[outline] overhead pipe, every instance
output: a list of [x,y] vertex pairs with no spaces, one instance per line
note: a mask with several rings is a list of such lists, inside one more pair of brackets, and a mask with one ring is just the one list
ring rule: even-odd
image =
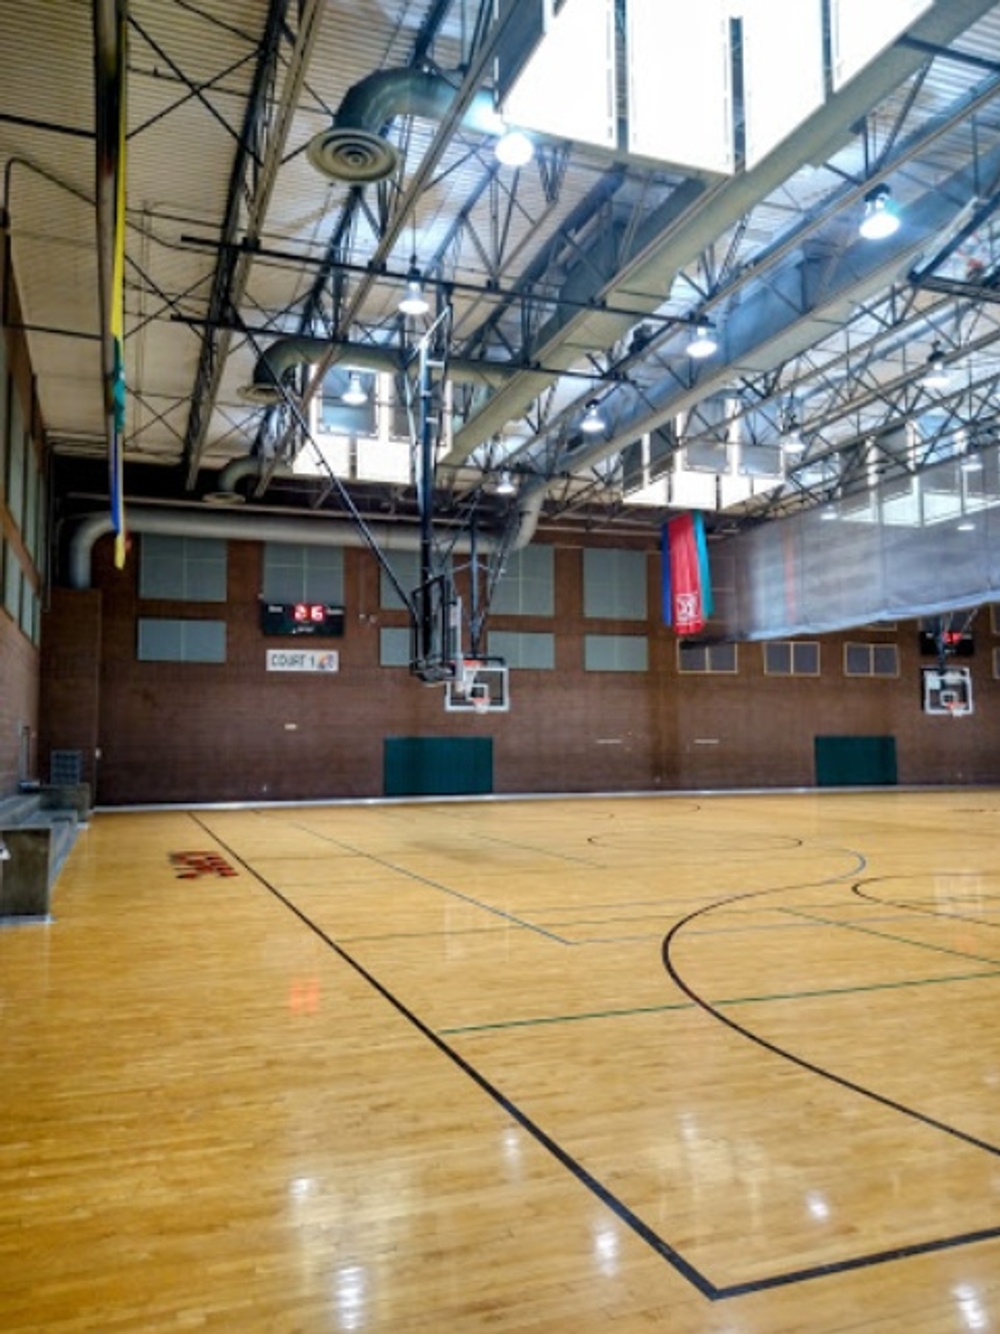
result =
[[[259,542],[268,541],[337,548],[369,548],[369,542],[349,520],[324,515],[316,518],[191,508],[187,509],[157,508],[132,505],[129,509],[129,530],[134,533]],[[82,517],[69,540],[68,577],[72,589],[85,589],[91,587],[91,560],[94,543],[112,531],[111,513],[103,512]],[[518,550],[528,545],[536,532],[544,499],[544,489],[524,494],[518,501],[518,527],[512,542],[505,544],[500,537],[476,536],[477,551],[491,553],[505,549]],[[419,551],[421,538],[418,526],[382,525],[368,526],[381,551]],[[471,537],[461,536],[452,545],[452,550],[467,555],[471,548]]]
[[[445,76],[406,67],[373,72],[349,89],[342,100],[331,126],[315,135],[307,144],[307,158],[323,176],[357,185],[386,179],[396,171],[400,154],[380,131],[397,116],[410,115],[441,122],[456,101],[457,89]],[[501,135],[505,124],[494,108],[492,92],[482,90],[473,96],[461,119],[462,126],[481,133]]]

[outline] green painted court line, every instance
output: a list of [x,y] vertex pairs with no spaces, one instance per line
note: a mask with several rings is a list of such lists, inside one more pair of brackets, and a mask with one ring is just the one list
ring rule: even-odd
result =
[[540,1026],[552,1024],[577,1022],[596,1019],[628,1017],[636,1015],[686,1010],[695,1008],[692,1002],[679,1002],[671,1004],[616,1010],[592,1012],[575,1015],[542,1016],[533,1018],[445,1028],[436,1030],[441,1036],[515,1028]]
[[820,918],[798,910],[785,907],[781,911],[816,923],[871,935],[898,943],[1000,967],[1000,960],[987,956],[982,956],[965,951],[950,948],[875,930],[856,923],[844,922]]
[[[991,978],[1000,976],[1000,968],[966,974],[855,986],[804,990],[786,993],[728,998],[711,1002],[713,1006],[721,1008],[742,1005],[838,996],[920,987]],[[572,1015],[543,1016],[535,1018],[444,1028],[436,1030],[441,1036],[610,1018],[617,1018],[685,1010],[697,1008],[692,1001],[656,1006],[594,1012]]]
[[338,935],[337,939],[342,943],[360,943],[436,939],[444,939],[480,935],[505,934],[511,930],[530,931],[530,927],[514,922],[495,926],[461,929],[443,928],[433,931],[383,933],[360,935]]

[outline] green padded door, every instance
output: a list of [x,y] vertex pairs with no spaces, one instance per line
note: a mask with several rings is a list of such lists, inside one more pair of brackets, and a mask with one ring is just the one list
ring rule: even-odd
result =
[[862,786],[895,785],[897,780],[896,742],[894,736],[816,736],[814,741],[816,782],[818,786]]
[[493,743],[491,737],[386,737],[384,741],[384,796],[453,795],[490,793],[493,789]]

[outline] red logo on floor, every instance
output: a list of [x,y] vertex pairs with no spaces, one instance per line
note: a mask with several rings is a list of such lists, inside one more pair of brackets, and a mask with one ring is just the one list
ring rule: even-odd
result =
[[238,871],[229,864],[224,857],[214,852],[202,851],[187,851],[168,854],[177,878],[192,879],[210,875],[225,877],[237,876]]

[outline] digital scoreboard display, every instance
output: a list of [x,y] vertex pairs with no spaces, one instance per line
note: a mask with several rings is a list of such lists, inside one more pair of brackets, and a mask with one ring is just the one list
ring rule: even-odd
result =
[[344,608],[324,603],[301,602],[285,604],[261,602],[261,622],[263,633],[270,636],[342,636],[344,632]]
[[919,633],[919,647],[922,656],[936,656],[942,651],[946,656],[971,657],[974,653],[974,640],[971,630],[948,629],[938,632],[921,627]]

